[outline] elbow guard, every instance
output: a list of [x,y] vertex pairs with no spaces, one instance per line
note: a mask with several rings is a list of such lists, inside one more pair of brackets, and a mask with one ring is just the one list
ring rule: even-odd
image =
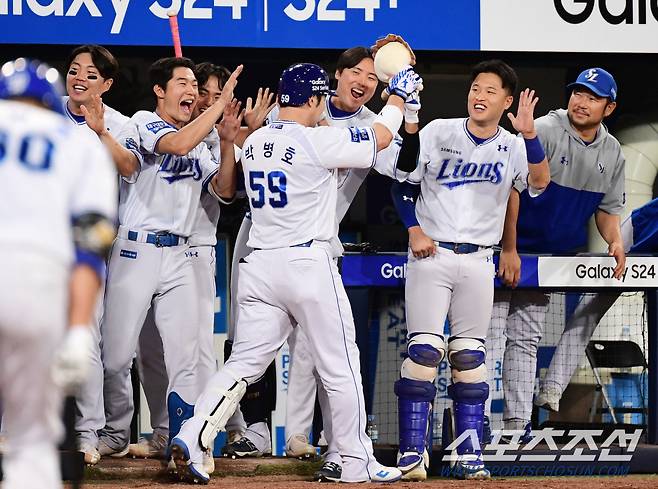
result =
[[100,214],[92,212],[78,216],[73,219],[73,238],[76,249],[88,253],[95,255],[105,261],[116,234],[116,227],[114,223],[106,217]]

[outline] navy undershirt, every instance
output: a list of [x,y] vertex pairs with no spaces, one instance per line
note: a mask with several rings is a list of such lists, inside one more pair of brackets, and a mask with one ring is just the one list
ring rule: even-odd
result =
[[351,112],[345,111],[344,111],[335,106],[332,102],[333,97],[329,99],[328,104],[330,113],[332,117],[337,118],[345,118],[353,115],[359,110]]

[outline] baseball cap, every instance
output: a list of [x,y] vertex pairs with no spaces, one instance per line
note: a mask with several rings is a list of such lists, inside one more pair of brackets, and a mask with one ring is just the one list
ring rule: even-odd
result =
[[617,94],[617,85],[612,75],[607,71],[601,68],[596,67],[594,68],[586,69],[580,73],[575,82],[574,82],[566,86],[570,88],[577,86],[584,86],[599,96],[608,98],[612,101],[615,101]]
[[298,63],[289,67],[282,72],[279,82],[278,94],[280,106],[302,106],[314,95],[328,95],[333,93],[329,88],[329,79],[328,75],[324,69],[317,65],[309,63]]
[[62,98],[64,91],[60,76],[56,70],[48,65],[37,60],[32,60],[24,58],[20,58],[6,63],[0,69],[0,99],[5,99],[19,97],[35,99],[48,108],[59,113],[64,113]]

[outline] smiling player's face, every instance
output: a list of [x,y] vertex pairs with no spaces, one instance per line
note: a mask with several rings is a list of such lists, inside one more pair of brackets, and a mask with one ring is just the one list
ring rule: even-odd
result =
[[214,103],[218,100],[222,92],[217,76],[211,75],[203,86],[198,88],[199,96],[193,112],[193,120],[206,110]]
[[195,104],[198,98],[197,81],[191,69],[186,67],[176,67],[173,71],[172,77],[167,83],[166,90],[162,90],[159,86],[154,87],[154,91],[158,97],[158,112],[162,118],[168,122],[177,126],[185,125],[191,118]]
[[101,96],[111,87],[113,79],[104,79],[94,64],[90,53],[79,53],[73,60],[68,68],[66,79],[66,87],[67,93],[72,101],[77,105],[88,103],[91,99],[91,96],[96,94]]
[[497,75],[493,73],[480,73],[472,83],[469,91],[467,100],[469,117],[475,122],[479,124],[499,124],[501,118],[503,114],[512,104],[513,98],[502,85],[502,79]]
[[338,83],[336,92],[338,100],[331,99],[340,109],[350,112],[354,112],[369,101],[374,94],[378,84],[378,79],[375,73],[373,58],[367,57],[351,68],[346,68],[339,72],[337,71],[335,75]]

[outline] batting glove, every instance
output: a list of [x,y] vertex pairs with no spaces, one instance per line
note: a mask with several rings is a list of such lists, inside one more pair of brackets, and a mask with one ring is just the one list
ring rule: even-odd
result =
[[388,92],[391,94],[400,96],[406,102],[410,95],[419,89],[422,85],[422,78],[408,65],[391,78],[388,85]]
[[418,113],[421,107],[419,92],[415,91],[408,97],[404,104],[404,121],[408,123],[419,123]]
[[89,371],[89,359],[93,346],[93,338],[89,327],[85,326],[72,326],[69,329],[61,346],[55,356],[52,372],[54,382],[67,393],[74,393],[82,384],[87,378]]

